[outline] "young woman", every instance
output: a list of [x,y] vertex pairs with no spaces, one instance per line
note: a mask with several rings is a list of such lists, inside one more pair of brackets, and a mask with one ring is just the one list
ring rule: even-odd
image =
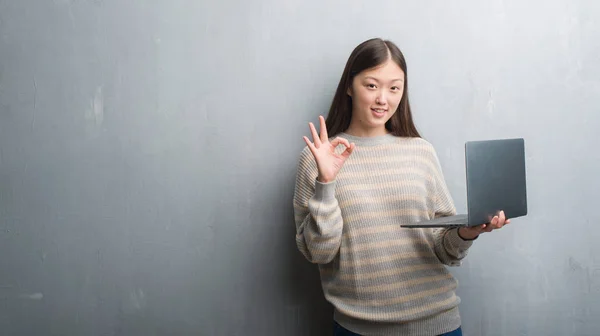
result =
[[461,320],[458,308],[460,300],[455,293],[457,282],[445,266],[458,266],[479,234],[497,229],[509,223],[502,212],[488,224],[470,228],[406,229],[399,224],[456,214],[455,208],[447,188],[436,153],[431,144],[421,138],[413,122],[407,91],[408,86],[406,62],[402,53],[394,43],[380,39],[371,39],[359,44],[349,56],[326,120],[320,116],[320,132],[309,122],[312,141],[304,136],[306,146],[300,155],[293,202],[297,232],[296,239],[298,248],[310,262],[318,264],[325,298],[334,306],[335,335],[461,335]]

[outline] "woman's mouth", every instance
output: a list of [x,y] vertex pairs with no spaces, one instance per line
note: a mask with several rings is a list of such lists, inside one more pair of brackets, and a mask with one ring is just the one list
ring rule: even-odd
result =
[[378,118],[384,117],[386,115],[387,109],[379,109],[371,108],[371,110],[374,116]]

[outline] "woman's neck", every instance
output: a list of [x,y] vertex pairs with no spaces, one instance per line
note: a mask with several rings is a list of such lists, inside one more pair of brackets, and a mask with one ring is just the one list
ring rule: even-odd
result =
[[374,137],[386,135],[390,133],[385,127],[379,128],[365,129],[363,128],[353,127],[353,125],[350,125],[347,130],[344,131],[344,133],[357,137]]

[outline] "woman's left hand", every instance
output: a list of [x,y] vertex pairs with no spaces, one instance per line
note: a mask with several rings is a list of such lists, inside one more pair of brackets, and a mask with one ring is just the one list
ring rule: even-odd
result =
[[460,237],[467,240],[471,240],[477,238],[481,233],[490,232],[493,230],[502,228],[505,224],[506,225],[510,223],[510,219],[506,219],[504,211],[500,211],[498,215],[493,217],[490,223],[471,227],[461,227],[458,232]]

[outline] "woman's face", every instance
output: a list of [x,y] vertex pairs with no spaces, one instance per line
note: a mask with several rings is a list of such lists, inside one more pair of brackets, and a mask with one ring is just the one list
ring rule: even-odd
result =
[[348,92],[352,99],[352,118],[348,132],[353,135],[360,136],[374,136],[386,134],[385,124],[393,115],[396,111],[403,95],[404,87],[404,72],[393,60],[389,59],[385,63],[374,68],[365,70],[354,77],[351,87]]

